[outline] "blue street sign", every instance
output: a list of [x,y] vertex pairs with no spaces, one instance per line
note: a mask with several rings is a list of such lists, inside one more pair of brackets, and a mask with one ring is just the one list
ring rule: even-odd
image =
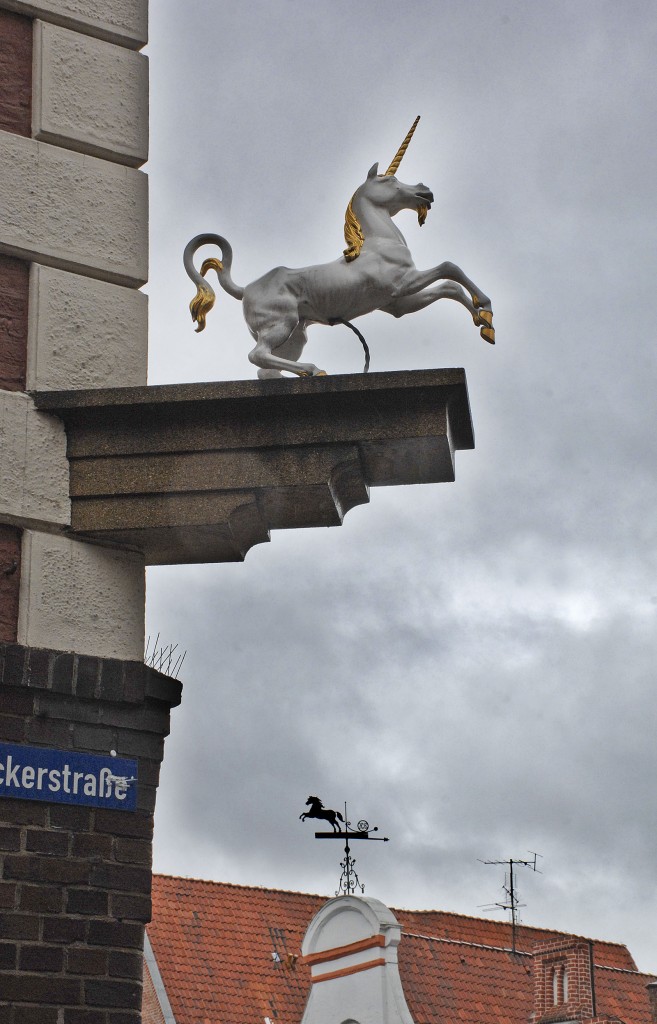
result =
[[110,756],[23,746],[0,743],[0,797],[23,799],[135,811],[137,798],[137,761]]

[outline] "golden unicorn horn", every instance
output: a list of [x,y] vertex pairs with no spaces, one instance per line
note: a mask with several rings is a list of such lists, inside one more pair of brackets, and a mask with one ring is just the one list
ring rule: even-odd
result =
[[387,170],[385,173],[386,176],[390,176],[395,174],[407,149],[418,123],[420,119],[420,115],[418,115]]

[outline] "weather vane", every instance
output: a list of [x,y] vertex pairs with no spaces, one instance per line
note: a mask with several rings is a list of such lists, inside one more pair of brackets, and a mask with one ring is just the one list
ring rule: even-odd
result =
[[[213,233],[198,234],[186,245],[183,257],[184,268],[198,290],[189,307],[198,332],[204,329],[206,318],[215,301],[215,293],[204,275],[213,269],[223,290],[243,304],[244,317],[255,344],[248,357],[257,367],[260,379],[281,377],[283,371],[304,377],[326,375],[315,364],[300,361],[307,339],[306,330],[311,324],[346,325],[358,335],[366,351],[365,373],[369,366],[369,353],[363,337],[350,321],[379,309],[397,318],[419,310],[444,297],[464,305],[486,342],[495,343],[491,299],[457,266],[448,260],[422,272],[416,268],[405,239],[391,219],[404,209],[415,210],[422,227],[435,197],[424,183],[412,185],[401,183],[395,175],[418,124],[418,116],[386,171],[380,174],[375,162],[347,206],[344,229],[347,246],[342,256],[334,262],[296,269],[278,266],[244,288],[232,279],[233,248],[223,236]],[[198,271],[192,260],[197,249],[207,244],[218,246],[222,258],[206,257]]]
[[[342,870],[336,895],[352,895],[358,888],[363,894],[365,886],[361,884],[355,869],[355,858],[351,857],[350,840],[364,840],[388,842],[389,838],[375,836],[370,834],[378,831],[378,827],[370,827],[368,822],[363,819],[358,821],[356,829],[353,829],[347,815],[347,804],[344,805],[344,816],[338,811],[325,808],[321,800],[315,796],[309,796],[305,804],[311,808],[299,816],[303,822],[308,818],[314,818],[328,821],[333,830],[329,832],[315,832],[315,839],[344,839],[345,843],[344,851],[345,855],[340,864]],[[338,822],[343,824],[342,830]]]

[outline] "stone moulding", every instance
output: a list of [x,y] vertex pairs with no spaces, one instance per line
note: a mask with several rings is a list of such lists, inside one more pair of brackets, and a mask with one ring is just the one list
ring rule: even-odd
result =
[[148,565],[242,560],[252,545],[267,541],[272,529],[339,525],[350,509],[369,500],[369,487],[453,481],[455,451],[475,447],[464,372],[461,368],[259,381],[244,381],[34,393],[36,407],[63,418],[67,435],[73,534],[88,540],[143,551]]

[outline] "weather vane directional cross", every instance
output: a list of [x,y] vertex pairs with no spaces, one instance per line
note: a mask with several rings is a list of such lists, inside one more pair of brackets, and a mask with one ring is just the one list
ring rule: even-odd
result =
[[310,809],[300,814],[300,820],[304,821],[308,818],[315,818],[327,821],[332,827],[332,832],[315,832],[315,839],[343,839],[345,843],[344,851],[346,855],[340,864],[342,870],[336,895],[352,895],[358,888],[363,894],[365,886],[360,881],[355,869],[355,858],[351,857],[350,840],[364,840],[388,842],[389,838],[374,836],[370,833],[378,831],[378,827],[370,827],[369,823],[363,819],[358,821],[356,829],[353,829],[347,815],[347,804],[344,805],[344,816],[338,811],[326,808],[317,796],[309,796],[306,804]]

